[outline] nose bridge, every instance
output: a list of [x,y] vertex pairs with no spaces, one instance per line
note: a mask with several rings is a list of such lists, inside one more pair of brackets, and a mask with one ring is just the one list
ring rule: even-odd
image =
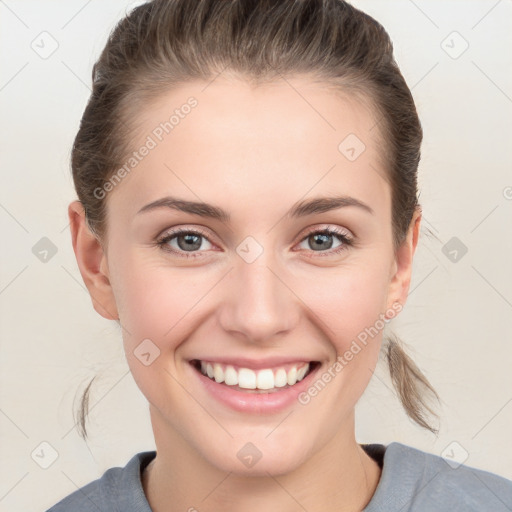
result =
[[293,299],[294,295],[285,284],[284,274],[280,270],[280,266],[271,249],[259,249],[254,240],[246,240],[240,244],[237,250],[239,256],[236,260],[235,267],[229,275],[230,283],[228,295],[225,302],[221,317],[221,322],[224,329],[232,332],[236,331],[244,335],[247,340],[253,342],[262,342],[291,328],[298,317],[298,311]]

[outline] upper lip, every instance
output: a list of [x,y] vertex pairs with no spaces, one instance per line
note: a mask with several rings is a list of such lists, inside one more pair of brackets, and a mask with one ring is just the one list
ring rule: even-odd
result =
[[261,369],[277,367],[281,365],[292,364],[304,364],[316,361],[318,360],[307,358],[294,356],[286,357],[281,356],[253,359],[241,357],[229,357],[221,358],[217,357],[211,357],[197,358],[193,360],[229,365],[252,369]]

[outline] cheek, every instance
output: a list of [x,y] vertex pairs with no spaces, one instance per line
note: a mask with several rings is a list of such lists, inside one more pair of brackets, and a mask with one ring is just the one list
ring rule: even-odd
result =
[[164,357],[159,358],[157,367],[165,364],[169,371],[174,371],[174,353],[182,342],[188,339],[204,317],[209,294],[218,277],[210,279],[207,272],[202,272],[192,268],[173,268],[169,265],[156,264],[152,261],[134,257],[131,261],[127,258],[117,268],[115,284],[115,295],[120,319],[123,329],[123,336],[127,360],[135,372],[141,367],[136,355],[146,346]]
[[317,273],[313,287],[310,281],[302,290],[305,302],[316,314],[326,329],[326,335],[331,339],[339,354],[348,349],[352,341],[358,337],[362,332],[376,325],[382,329],[382,323],[379,319],[381,314],[385,312],[387,302],[388,284],[386,266],[377,264],[378,260],[369,258],[366,263],[360,262],[341,267],[335,272]]
[[184,267],[175,267],[160,254],[158,248],[134,248],[127,241],[112,239],[112,254],[116,264],[113,270],[112,281],[116,303],[121,322],[133,338],[132,343],[136,342],[135,336],[160,339],[166,334],[170,338],[170,331],[187,313],[205,292],[204,274],[193,269]]
[[[337,414],[341,417],[356,404],[371,379],[379,357],[383,329],[387,323],[383,321],[387,303],[388,281],[386,262],[374,255],[349,265],[341,266],[336,272],[324,277],[318,273],[314,288],[310,283],[302,289],[307,295],[305,302],[314,312],[333,348],[333,363],[318,379],[324,379],[328,390],[321,399],[330,403],[332,407],[328,408],[332,414]],[[318,383],[317,388],[322,389],[324,384]]]
[[171,415],[177,413],[171,409],[187,401],[187,396],[176,383],[175,379],[181,380],[181,376],[176,363],[179,346],[193,335],[193,326],[198,326],[201,300],[212,286],[204,283],[204,279],[182,269],[161,268],[140,264],[135,267],[126,266],[123,270],[126,274],[120,275],[116,292],[119,302],[118,310],[123,330],[123,340],[126,359],[133,377],[139,388],[149,401],[160,410]]

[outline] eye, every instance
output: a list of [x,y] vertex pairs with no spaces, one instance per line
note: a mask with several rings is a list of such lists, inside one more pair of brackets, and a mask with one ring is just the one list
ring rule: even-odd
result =
[[[208,234],[200,230],[188,229],[178,229],[167,233],[157,240],[157,245],[166,251],[188,258],[198,257],[201,252],[202,241],[205,240],[211,245],[208,239]],[[307,235],[300,243],[308,242],[314,247],[316,246],[320,250],[312,250],[312,252],[322,252],[321,256],[327,256],[340,253],[354,244],[353,239],[344,231],[334,228],[325,228],[311,231]],[[335,250],[327,251],[324,249],[331,249],[333,243],[328,240],[333,237],[337,238],[342,242]],[[170,242],[176,242],[177,246],[173,244]]]
[[[324,229],[310,231],[301,243],[307,242],[311,247],[315,247],[319,250],[314,250],[311,252],[321,252],[320,256],[327,256],[340,253],[349,247],[354,245],[354,241],[347,232],[341,230],[336,228],[326,228]],[[341,244],[333,250],[328,251],[324,249],[331,249],[332,245],[332,237],[338,238],[341,242]]]
[[[196,252],[202,247],[202,240],[208,240],[207,234],[200,230],[184,229],[179,229],[174,231],[166,233],[163,237],[157,240],[157,244],[164,250],[189,258],[197,257],[199,255],[193,254],[187,254],[185,253]],[[175,244],[171,244],[170,242],[176,242],[177,248]]]

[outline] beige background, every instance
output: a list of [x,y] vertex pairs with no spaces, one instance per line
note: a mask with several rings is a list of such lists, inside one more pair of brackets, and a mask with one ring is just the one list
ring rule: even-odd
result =
[[[82,282],[72,250],[66,208],[74,196],[69,166],[69,151],[89,92],[91,70],[110,30],[131,2],[118,0],[18,1],[0,1],[0,130],[2,186],[0,193],[0,218],[3,248],[0,275],[1,338],[0,380],[0,511],[43,511],[79,487],[101,476],[108,467],[125,464],[136,452],[155,448],[145,400],[136,386],[126,364],[117,325],[97,316]],[[385,365],[381,364],[357,409],[358,441],[388,443],[395,440],[440,455],[451,451],[468,465],[491,471],[512,479],[512,371],[512,146],[511,1],[357,1],[353,3],[379,20],[390,33],[399,65],[414,95],[425,132],[419,181],[426,225],[440,240],[421,234],[410,295],[404,311],[392,324],[443,399],[439,438],[409,422],[392,390]],[[85,444],[73,427],[72,405],[90,378],[97,373],[98,377],[91,393],[90,440]],[[467,254],[453,262],[441,250],[454,236],[467,247]],[[51,240],[57,252],[44,263],[31,250],[44,236]],[[58,44],[54,53],[44,59],[33,49],[44,37],[46,50]],[[46,460],[31,457],[43,449]],[[59,455],[52,463],[52,449]]]

